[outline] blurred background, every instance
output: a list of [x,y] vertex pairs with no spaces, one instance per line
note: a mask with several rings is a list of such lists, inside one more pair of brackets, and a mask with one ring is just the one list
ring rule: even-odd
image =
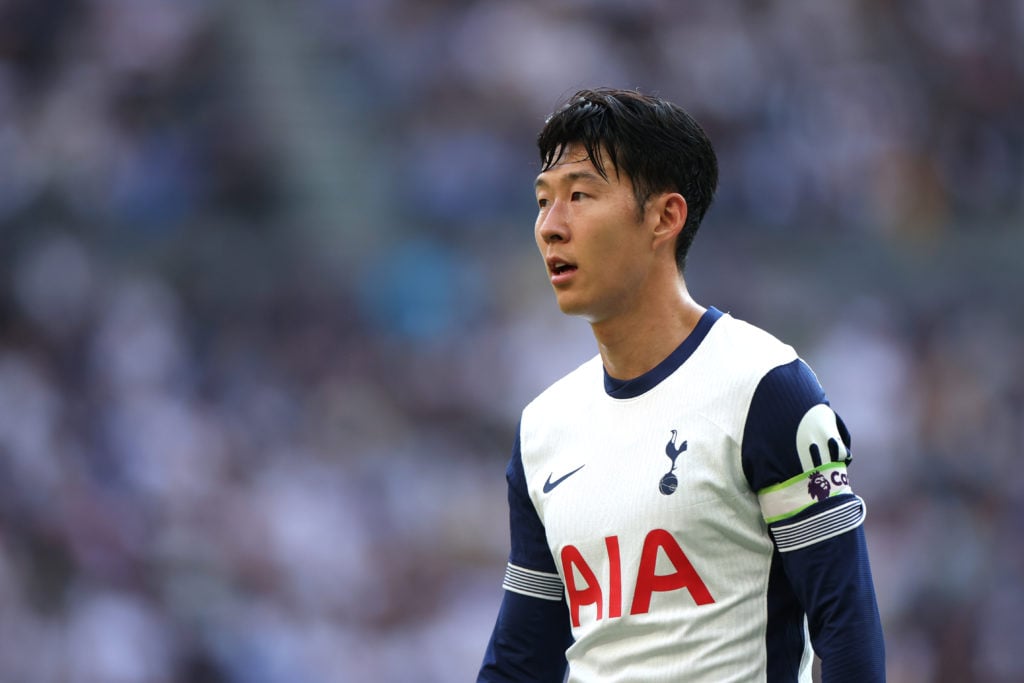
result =
[[1024,476],[1012,460],[1024,437],[1024,3],[959,0],[674,3],[669,0],[0,0],[0,680],[11,683],[220,683],[451,682],[473,680],[498,606],[507,545],[504,473],[519,410],[537,391],[596,352],[587,324],[558,314],[532,241],[535,136],[548,113],[578,87],[607,85],[651,91],[683,104],[706,127],[720,154],[722,188],[691,253],[688,280],[696,299],[769,329],[808,359],[854,435],[854,487],[868,502],[867,530],[888,646],[890,682],[1024,682]]

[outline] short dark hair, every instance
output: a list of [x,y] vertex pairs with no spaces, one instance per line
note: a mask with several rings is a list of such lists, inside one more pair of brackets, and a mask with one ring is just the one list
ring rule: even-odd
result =
[[679,106],[665,100],[633,91],[603,88],[579,90],[548,118],[537,139],[543,172],[554,166],[569,145],[581,144],[598,172],[607,179],[601,153],[605,153],[617,174],[622,172],[631,179],[640,212],[654,193],[678,191],[687,201],[688,213],[684,227],[677,239],[675,253],[678,270],[684,271],[687,254],[703,218],[713,199],[718,179],[717,156],[705,132],[693,118]]

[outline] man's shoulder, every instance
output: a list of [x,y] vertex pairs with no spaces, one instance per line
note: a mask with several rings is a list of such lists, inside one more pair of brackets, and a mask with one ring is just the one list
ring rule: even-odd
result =
[[751,370],[756,369],[766,371],[795,359],[797,355],[793,347],[785,343],[769,332],[753,324],[725,313],[716,323],[709,334],[705,348],[706,353],[722,356],[733,367]]

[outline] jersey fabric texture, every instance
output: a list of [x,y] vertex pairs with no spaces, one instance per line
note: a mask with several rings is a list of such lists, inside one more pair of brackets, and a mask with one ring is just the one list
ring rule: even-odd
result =
[[511,549],[504,582],[505,596],[477,681],[563,681],[567,665],[571,682],[810,682],[813,647],[822,658],[823,681],[876,681],[885,679],[881,630],[862,529],[866,506],[849,485],[850,437],[811,371],[793,350],[765,332],[711,308],[680,347],[649,373],[627,382],[609,377],[597,356],[557,382],[524,409],[508,471]]

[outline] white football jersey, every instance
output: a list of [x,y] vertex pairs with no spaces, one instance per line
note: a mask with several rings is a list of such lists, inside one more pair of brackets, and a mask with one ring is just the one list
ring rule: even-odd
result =
[[[771,370],[800,362],[794,350],[763,331],[712,309],[693,336],[659,367],[633,383],[613,383],[597,356],[547,389],[523,411],[519,435],[522,484],[541,524],[555,572],[511,558],[504,586],[508,590],[545,599],[566,601],[575,641],[567,652],[570,681],[581,683],[697,681],[766,681],[772,644],[793,637],[774,633],[778,624],[800,629],[793,667],[799,681],[810,681],[812,655],[802,622],[771,617],[793,609],[776,555],[856,527],[863,519],[863,501],[852,495],[845,472],[850,453],[835,415],[821,396],[798,423],[782,426],[791,445],[777,455],[764,447],[743,449],[754,393]],[[838,495],[847,501],[815,516],[813,506]],[[758,434],[777,428],[759,423]]]

